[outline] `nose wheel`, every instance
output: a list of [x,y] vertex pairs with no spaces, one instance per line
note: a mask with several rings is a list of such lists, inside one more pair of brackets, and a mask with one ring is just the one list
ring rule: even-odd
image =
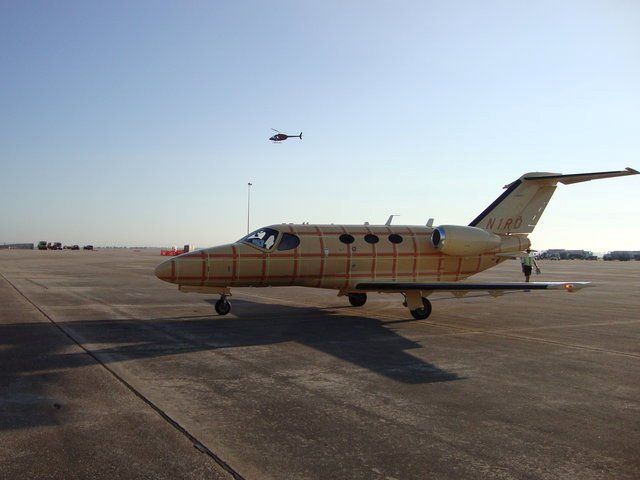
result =
[[221,297],[215,304],[215,309],[218,314],[222,316],[228,314],[231,310],[231,305],[226,296],[221,296]]

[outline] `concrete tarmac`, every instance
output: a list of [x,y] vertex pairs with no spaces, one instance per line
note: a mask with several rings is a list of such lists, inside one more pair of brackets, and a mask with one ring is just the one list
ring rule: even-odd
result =
[[[434,295],[432,317],[417,322],[401,304],[401,295],[370,295],[365,307],[353,308],[335,292],[295,287],[233,290],[231,315],[220,317],[213,311],[214,296],[182,293],[155,278],[152,270],[162,259],[157,250],[99,250],[95,251],[0,251],[0,478],[79,478],[414,479],[532,479],[639,479],[640,469],[640,262],[543,261],[541,280],[592,280],[595,287],[575,293],[557,292],[511,293],[498,298],[476,293],[462,299]],[[509,261],[474,278],[487,281],[521,281],[518,262]]]

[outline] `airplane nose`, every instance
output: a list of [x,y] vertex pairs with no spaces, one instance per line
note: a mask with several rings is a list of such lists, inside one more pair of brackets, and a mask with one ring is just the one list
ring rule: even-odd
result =
[[158,265],[155,269],[155,273],[156,277],[162,280],[172,283],[175,281],[175,265],[174,260],[168,260]]

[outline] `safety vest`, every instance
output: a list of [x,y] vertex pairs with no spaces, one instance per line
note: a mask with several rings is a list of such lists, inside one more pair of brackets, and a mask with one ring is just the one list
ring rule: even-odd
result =
[[522,265],[527,266],[532,266],[532,258],[530,255],[526,255],[528,256],[522,257],[521,261]]

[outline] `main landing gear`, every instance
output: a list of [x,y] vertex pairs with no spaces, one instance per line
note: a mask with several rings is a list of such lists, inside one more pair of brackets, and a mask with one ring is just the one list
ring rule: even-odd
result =
[[366,303],[367,299],[367,294],[365,293],[349,293],[348,296],[349,301],[352,306],[357,307],[363,306]]
[[425,297],[421,298],[423,306],[420,308],[410,310],[411,315],[416,319],[419,320],[425,319],[429,317],[432,311],[432,305],[430,301]]
[[409,308],[411,314],[415,319],[420,320],[428,318],[432,311],[432,306],[430,301],[425,297],[421,296],[421,292],[417,291],[410,291],[402,294],[405,299],[403,303],[404,306]]
[[219,300],[215,303],[215,309],[218,314],[224,316],[222,315],[227,315],[231,310],[231,305],[229,301],[228,302],[227,297],[226,295],[222,295]]

